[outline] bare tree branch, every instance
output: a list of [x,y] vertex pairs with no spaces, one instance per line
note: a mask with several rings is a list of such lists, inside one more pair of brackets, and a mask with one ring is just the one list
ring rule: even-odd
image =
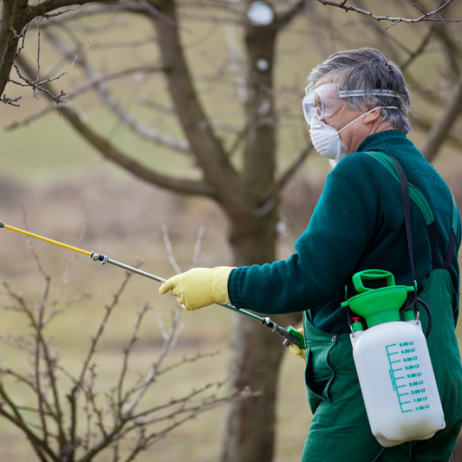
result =
[[48,445],[48,430],[44,410],[44,397],[41,385],[40,368],[40,360],[41,340],[45,307],[50,285],[50,278],[47,277],[42,302],[38,308],[38,313],[36,335],[35,357],[34,366],[34,370],[36,389],[38,401],[38,409],[42,427],[44,444]]
[[30,5],[28,9],[30,17],[33,18],[40,16],[44,16],[48,13],[57,9],[71,6],[76,4],[83,5],[88,3],[92,3],[96,1],[103,3],[114,3],[118,0],[46,0],[42,2],[35,5]]
[[277,17],[277,23],[279,27],[285,27],[310,4],[312,3],[312,0],[298,0],[292,7],[285,12],[281,14]]
[[137,102],[141,105],[148,108],[152,109],[161,113],[170,114],[175,114],[175,112],[173,108],[159,104],[146,98],[142,97],[138,97]]
[[281,176],[275,184],[274,188],[264,205],[257,209],[254,213],[257,216],[261,216],[265,215],[271,211],[281,199],[280,194],[284,188],[299,169],[310,153],[312,151],[313,147],[311,143],[310,143],[302,149],[292,166],[287,169]]
[[442,18],[441,17],[439,13],[437,15],[440,20],[443,24],[447,30],[453,37],[457,42],[458,44],[462,46],[462,43],[452,31],[448,26],[446,23],[447,21]]
[[238,100],[243,104],[247,101],[247,87],[245,71],[245,62],[242,57],[236,38],[234,27],[234,25],[225,25],[224,30],[229,57],[233,68],[236,80],[236,87]]
[[[83,56],[76,56],[74,51],[66,48],[60,40],[48,30],[47,35],[55,47],[60,51],[70,60],[74,60],[84,71],[90,82],[95,82],[91,86],[96,88],[100,96],[103,101],[119,119],[120,121],[133,130],[140,136],[168,148],[179,152],[188,154],[190,151],[188,144],[182,140],[178,140],[171,136],[160,132],[153,127],[147,125],[136,120],[126,111],[120,106],[110,92],[108,87],[104,83],[104,82],[88,64],[86,60]],[[166,71],[165,67],[161,65],[150,66],[151,70],[162,71]],[[76,47],[81,47],[78,43]]]
[[176,274],[180,274],[182,271],[177,262],[173,254],[173,251],[168,231],[168,227],[164,224],[162,227],[162,230],[164,243],[170,263],[174,270]]
[[[162,58],[168,70],[166,77],[178,119],[189,142],[192,151],[208,182],[217,186],[219,195],[228,190],[228,195],[222,196],[223,201],[229,200],[232,193],[236,194],[238,176],[234,168],[229,162],[224,147],[213,131],[193,85],[192,77],[185,59],[179,35],[179,30],[163,21],[154,20],[158,34]],[[175,2],[165,2],[159,10],[165,15],[169,17],[177,24]]]
[[[110,141],[98,134],[93,129],[88,123],[83,122],[75,112],[69,108],[62,108],[61,113],[82,136],[105,157],[119,165],[136,176],[148,182],[177,192],[196,195],[213,196],[216,194],[215,188],[203,181],[198,181],[183,179],[179,179],[165,175],[160,174],[144,166],[140,163],[123,153],[113,145]],[[26,74],[33,74],[32,68],[26,59],[20,55],[18,61],[21,67],[25,70]],[[45,84],[48,88],[50,84]]]
[[[448,0],[445,4],[438,8],[428,13],[424,13],[418,18],[413,19],[411,18],[396,17],[384,16],[379,16],[374,14],[369,11],[364,10],[351,5],[347,5],[347,0],[341,2],[337,2],[330,0],[316,0],[321,4],[335,7],[347,11],[353,11],[359,14],[365,15],[375,20],[380,21],[388,21],[394,24],[401,23],[409,23],[413,24],[424,21],[442,21],[439,19],[430,18],[430,17],[436,15],[450,4],[451,4],[453,0]],[[462,19],[458,20],[446,20],[453,22],[458,22],[462,21]]]
[[190,269],[196,268],[198,260],[202,243],[205,231],[205,227],[201,226],[199,229],[194,248],[194,251],[190,266]]
[[[34,5],[28,5],[28,0],[0,0],[0,101],[6,104],[15,105],[15,101],[8,98],[3,94],[6,85],[9,81],[24,86],[21,82],[10,80],[10,75],[14,61],[18,54],[18,44],[24,30],[33,19],[43,17],[48,13],[56,9],[74,4],[83,4],[93,2],[96,0],[46,0],[42,3]],[[38,71],[36,78],[30,77],[30,82],[27,82],[28,86],[32,86],[33,90],[39,90],[43,91],[38,83],[40,75]],[[40,34],[37,54],[37,69],[40,70]],[[36,26],[39,28],[39,19]],[[98,0],[103,2],[108,0]],[[60,102],[58,97],[57,102]]]
[[136,323],[131,337],[127,347],[124,350],[123,364],[119,379],[117,386],[118,410],[118,414],[121,415],[124,402],[123,397],[123,390],[125,377],[128,370],[128,362],[131,351],[138,338],[138,334],[143,318],[146,313],[150,308],[148,304],[146,303],[141,311],[138,315]]
[[[147,73],[160,71],[162,69],[157,66],[139,66],[132,68],[124,69],[117,71],[97,75],[93,78],[88,79],[78,87],[66,95],[66,101],[63,101],[62,105],[71,104],[70,100],[79,96],[93,88],[100,83],[117,79],[138,72]],[[12,123],[5,126],[5,130],[12,130],[16,128],[23,127],[56,109],[56,104],[53,103],[21,120]]]
[[[12,63],[19,77],[23,82],[17,81],[10,78],[9,81],[19,86],[27,87],[31,87],[34,91],[38,90],[46,94],[58,104],[65,102],[60,98],[66,95],[62,90],[59,94],[54,94],[45,88],[42,84],[42,82],[37,83],[31,79],[30,79],[23,75],[16,63]],[[18,55],[18,59],[20,58]]]
[[[60,26],[63,23],[68,22],[85,17],[101,14],[123,12],[129,12],[137,14],[144,14],[144,8],[138,4],[133,2],[123,1],[112,2],[108,1],[101,4],[88,3],[81,8],[76,9],[69,12],[64,15],[57,20],[53,18],[49,19],[46,23],[42,24],[42,27]],[[33,22],[30,26],[33,27]]]
[[435,22],[431,22],[427,32],[423,39],[419,45],[410,55],[403,64],[399,66],[403,73],[407,67],[418,57],[424,52],[433,34]]

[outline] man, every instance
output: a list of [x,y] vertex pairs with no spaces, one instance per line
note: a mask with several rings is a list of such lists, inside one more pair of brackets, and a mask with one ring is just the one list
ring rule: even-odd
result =
[[270,314],[280,314],[303,310],[306,353],[294,347],[293,351],[306,359],[306,381],[313,417],[303,454],[302,461],[373,461],[382,449],[370,431],[353,360],[346,311],[340,305],[345,299],[345,287],[356,272],[368,269],[382,269],[393,273],[397,284],[413,285],[400,187],[388,170],[368,152],[380,152],[393,156],[401,165],[410,183],[419,188],[427,199],[435,217],[433,254],[424,217],[415,203],[411,201],[411,217],[415,272],[419,295],[425,288],[433,269],[442,272],[447,282],[448,306],[432,306],[435,329],[427,342],[432,356],[446,359],[433,364],[445,415],[446,427],[429,440],[407,442],[386,450],[380,458],[385,462],[449,461],[462,424],[462,369],[454,330],[457,322],[459,301],[459,270],[457,258],[461,232],[459,218],[452,227],[452,200],[447,185],[406,136],[410,129],[407,117],[410,97],[400,69],[376,49],[364,48],[334,54],[312,71],[303,103],[304,116],[311,127],[311,141],[320,154],[329,158],[334,168],[327,178],[324,189],[308,227],[295,244],[296,252],[289,259],[259,266],[236,268],[195,269],[171,278],[160,289],[161,294],[171,291],[186,308],[192,310],[218,302],[236,306]]

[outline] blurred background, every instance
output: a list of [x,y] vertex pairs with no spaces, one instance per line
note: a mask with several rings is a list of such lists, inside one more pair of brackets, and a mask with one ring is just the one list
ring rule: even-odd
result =
[[[173,192],[124,169],[87,140],[63,114],[64,107],[102,138],[147,169],[169,177],[198,181],[202,178],[201,164],[189,153],[188,140],[167,80],[162,70],[160,26],[153,23],[165,20],[148,9],[142,15],[143,1],[74,6],[64,15],[31,21],[20,56],[35,70],[39,42],[42,79],[63,75],[51,84],[55,95],[63,90],[69,103],[57,106],[45,93],[8,83],[5,93],[10,99],[20,97],[19,107],[0,105],[1,141],[0,170],[0,219],[8,224],[31,231],[133,265],[144,259],[143,269],[166,278],[175,274],[163,238],[167,229],[175,258],[182,271],[190,267],[199,231],[205,229],[197,266],[234,265],[233,250],[229,243],[229,215],[215,198]],[[276,259],[285,259],[293,253],[293,244],[306,227],[330,169],[328,161],[306,147],[310,136],[300,106],[306,79],[312,67],[336,51],[367,46],[377,47],[402,68],[412,96],[410,137],[446,181],[460,207],[462,203],[462,137],[459,117],[462,87],[462,26],[457,22],[401,22],[379,21],[354,11],[349,12],[314,1],[298,2],[269,1],[270,10],[279,20],[293,7],[293,16],[279,26],[273,55],[255,63],[260,73],[271,71],[271,110],[254,106],[249,91],[249,37],[253,29],[268,28],[267,8],[247,1],[177,1],[177,26],[193,85],[206,113],[209,126],[226,150],[230,164],[238,171],[263,168],[264,155],[254,167],[247,164],[248,113],[272,118],[274,133],[274,177],[281,178],[286,172],[291,179],[281,188],[276,217]],[[128,371],[131,377],[146,373],[163,348],[159,313],[168,324],[176,300],[158,295],[158,283],[134,275],[107,324],[95,357],[98,374],[97,390],[101,397],[116,383],[122,366],[123,349],[129,341],[138,313],[147,301],[151,307],[143,322]],[[79,368],[104,315],[104,309],[124,278],[123,270],[95,263],[79,254],[65,276],[65,290],[60,300],[61,306],[79,297],[83,299],[46,328],[56,344],[62,362],[71,372]],[[146,407],[229,376],[229,341],[232,314],[215,305],[199,312],[182,314],[183,331],[166,361],[173,363],[184,356],[220,351],[218,355],[187,364],[155,382],[146,397]],[[277,383],[275,462],[299,461],[311,417],[306,397],[303,362],[284,351]],[[137,460],[209,462],[219,460],[225,408],[221,406],[182,425],[139,456]],[[4,230],[0,231],[0,271],[4,279],[30,303],[41,299],[45,282],[23,236]],[[2,365],[28,375],[31,367],[28,352],[10,345],[12,332],[32,340],[29,323],[21,313],[5,309],[0,325]],[[60,290],[71,252],[37,241],[32,244],[45,272],[51,276],[50,299]],[[22,433],[4,419],[0,419],[0,460],[27,461],[36,457]],[[377,2],[354,1],[355,6],[380,15],[415,19],[423,14],[408,2]],[[33,397],[12,379],[7,380],[12,395],[25,406],[33,404]],[[462,7],[454,2],[441,12],[442,18],[462,20]],[[427,12],[435,9],[435,2],[420,1],[416,4]],[[95,460],[116,460],[109,450]],[[149,3],[162,13],[162,2]],[[11,79],[20,80],[13,68]]]

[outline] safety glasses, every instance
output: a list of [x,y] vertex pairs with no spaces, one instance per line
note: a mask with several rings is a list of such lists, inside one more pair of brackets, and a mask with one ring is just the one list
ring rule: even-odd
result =
[[345,98],[370,95],[381,96],[389,96],[401,99],[400,93],[390,90],[373,90],[371,91],[361,90],[339,91],[337,85],[333,83],[329,83],[320,86],[311,91],[307,92],[302,102],[303,113],[308,124],[311,125],[311,120],[314,118],[321,120],[331,117],[344,109],[347,102]]

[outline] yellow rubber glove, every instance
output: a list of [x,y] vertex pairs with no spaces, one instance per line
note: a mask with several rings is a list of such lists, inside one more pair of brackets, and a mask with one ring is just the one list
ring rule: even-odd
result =
[[[291,344],[289,348],[290,348],[290,350],[295,356],[299,357],[304,360],[305,360],[306,349],[300,349],[297,345],[293,344]],[[301,335],[303,335],[303,327],[297,330]]]
[[168,279],[159,289],[160,294],[164,294],[170,291],[187,310],[195,310],[215,303],[230,304],[227,290],[227,286],[229,275],[234,268],[230,267],[217,267],[212,269],[208,268],[196,268]]

